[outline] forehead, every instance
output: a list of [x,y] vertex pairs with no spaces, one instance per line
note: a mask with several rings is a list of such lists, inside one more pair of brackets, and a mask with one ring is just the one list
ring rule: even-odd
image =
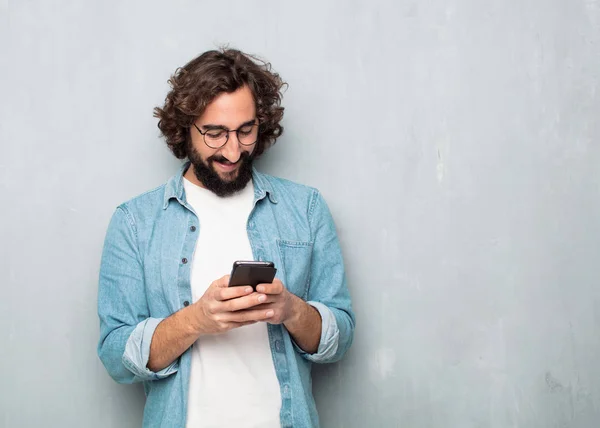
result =
[[244,86],[232,93],[223,93],[219,95],[208,105],[198,121],[199,125],[221,125],[233,129],[241,124],[254,119],[256,114],[254,98],[251,91],[248,86]]

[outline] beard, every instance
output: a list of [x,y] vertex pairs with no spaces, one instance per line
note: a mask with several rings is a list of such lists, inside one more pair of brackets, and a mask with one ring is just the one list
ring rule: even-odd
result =
[[195,176],[206,189],[211,191],[220,197],[224,197],[229,196],[245,188],[247,184],[252,178],[253,157],[247,152],[242,152],[240,158],[237,163],[239,164],[238,169],[226,174],[226,178],[222,179],[217,172],[213,165],[215,161],[225,164],[231,164],[225,157],[218,155],[211,156],[204,161],[199,154],[193,147],[189,147],[188,159],[190,160]]

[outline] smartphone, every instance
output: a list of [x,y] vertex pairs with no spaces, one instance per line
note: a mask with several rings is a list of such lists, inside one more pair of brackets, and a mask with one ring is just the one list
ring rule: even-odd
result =
[[276,269],[273,262],[267,261],[234,261],[229,282],[229,286],[241,286],[250,285],[255,289],[258,284],[265,283],[272,283],[276,273]]

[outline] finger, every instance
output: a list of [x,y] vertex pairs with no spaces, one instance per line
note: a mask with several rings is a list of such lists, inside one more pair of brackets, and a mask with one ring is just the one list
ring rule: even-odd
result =
[[222,307],[223,311],[229,312],[233,312],[247,309],[265,303],[267,300],[267,296],[263,294],[259,293],[252,293],[252,294],[234,299],[232,299],[222,303]]
[[215,299],[219,301],[226,301],[232,299],[234,299],[245,296],[250,295],[253,291],[252,287],[248,286],[235,286],[233,287],[220,288],[215,291]]
[[256,289],[257,291],[262,293],[274,295],[275,294],[281,294],[285,288],[283,284],[280,280],[276,279],[271,284],[267,283],[265,283],[257,285]]
[[260,305],[256,305],[256,308],[261,307],[268,305],[276,304],[276,303],[280,302],[281,299],[280,298],[281,295],[266,295],[266,299],[263,300],[265,301],[260,301],[261,303]]
[[230,322],[230,323],[232,326],[232,328],[238,328],[244,326],[255,324],[258,322],[254,320],[253,321],[237,322]]
[[266,312],[267,310],[272,309],[277,307],[277,305],[273,302],[266,302],[268,303],[261,304],[256,306],[251,309],[256,310],[262,310]]
[[228,274],[229,275],[225,275],[218,279],[214,282],[213,283],[216,287],[220,288],[224,288],[228,287],[229,279],[230,275]]
[[248,310],[226,313],[225,317],[228,322],[236,322],[261,321],[266,321],[273,317],[274,313],[274,309],[248,309]]

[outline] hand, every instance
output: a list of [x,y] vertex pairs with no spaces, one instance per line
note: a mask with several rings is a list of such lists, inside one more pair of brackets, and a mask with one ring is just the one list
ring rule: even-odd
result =
[[287,290],[282,282],[276,278],[271,284],[267,283],[257,285],[256,291],[263,294],[267,297],[263,301],[261,306],[252,310],[253,312],[258,310],[265,311],[266,321],[272,324],[280,324],[288,322],[298,314],[298,300],[302,301]]
[[262,304],[267,300],[267,295],[254,292],[251,286],[244,286],[228,287],[229,275],[225,275],[212,283],[201,298],[193,304],[197,322],[196,328],[200,334],[217,334],[223,332],[269,318],[268,310],[249,309]]
[[283,324],[294,340],[299,347],[306,352],[312,354],[317,352],[320,342],[322,324],[322,320],[319,311],[299,297],[289,292],[280,280],[275,279],[272,284],[259,284],[256,289],[261,295],[267,297],[261,305],[248,310],[248,312],[253,312],[261,316],[261,312],[266,310],[267,322],[273,324]]

